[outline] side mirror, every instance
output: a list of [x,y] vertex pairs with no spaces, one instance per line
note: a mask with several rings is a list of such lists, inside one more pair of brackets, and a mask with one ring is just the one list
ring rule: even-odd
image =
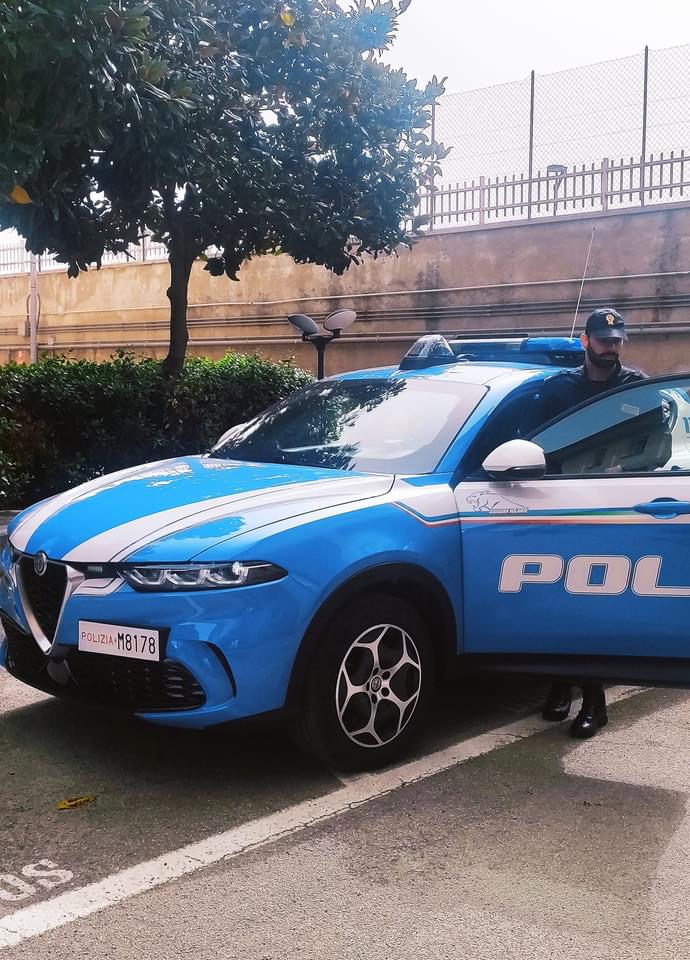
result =
[[521,439],[514,439],[502,444],[490,453],[483,462],[482,466],[485,472],[494,479],[503,480],[517,480],[538,479],[544,476],[546,469],[546,462],[543,450],[537,444]]

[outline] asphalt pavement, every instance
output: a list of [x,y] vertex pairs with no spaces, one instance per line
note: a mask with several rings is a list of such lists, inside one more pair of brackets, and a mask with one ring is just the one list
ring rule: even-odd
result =
[[[492,677],[454,682],[440,692],[429,725],[407,766],[345,781],[301,754],[281,725],[251,723],[201,732],[171,730],[61,702],[31,690],[0,672],[0,960],[87,956],[93,960],[312,960],[382,959],[548,960],[666,960],[690,956],[690,813],[690,692],[643,690],[612,706],[610,725],[591,742],[571,741],[565,724],[550,726],[537,719],[546,686],[537,680]],[[61,801],[84,801],[60,810]]]
[[[676,691],[642,691],[612,706],[610,725],[592,742],[571,741],[565,725],[547,726],[534,715],[545,686],[522,678],[455,682],[440,694],[429,729],[418,742],[413,765],[459,748],[460,761],[377,794],[378,775],[343,780],[303,756],[280,727],[253,724],[197,733],[159,729],[57,701],[26,689],[5,674],[0,676],[0,745],[3,775],[0,790],[0,959],[22,960],[78,956],[124,960],[276,960],[336,958],[461,958],[467,960],[567,958],[657,960],[690,955],[689,897],[690,695]],[[203,850],[203,840],[252,830],[257,823],[277,824],[261,843],[251,842],[209,865],[192,863],[185,874],[138,894],[126,886],[142,862],[165,872],[181,850]],[[357,802],[339,806],[336,815],[322,816],[331,799],[351,789],[361,794]],[[82,904],[110,883],[112,904],[91,913]],[[492,731],[503,731],[481,755],[460,756],[463,746],[491,740]],[[58,811],[57,802],[80,796],[96,798],[83,807]],[[286,830],[291,812],[306,807],[315,814]],[[63,905],[79,903],[71,923]]]

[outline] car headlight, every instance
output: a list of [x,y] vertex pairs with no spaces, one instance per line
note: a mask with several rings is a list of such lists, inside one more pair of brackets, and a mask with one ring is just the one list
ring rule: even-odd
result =
[[224,589],[261,584],[281,579],[287,575],[287,571],[277,565],[265,562],[237,562],[210,564],[196,563],[173,565],[157,565],[121,566],[120,572],[125,581],[138,591],[182,591],[216,589]]

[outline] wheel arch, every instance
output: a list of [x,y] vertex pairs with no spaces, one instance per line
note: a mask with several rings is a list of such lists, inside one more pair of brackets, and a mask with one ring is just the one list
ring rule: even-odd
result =
[[303,683],[320,634],[335,617],[340,609],[359,598],[380,591],[398,597],[413,605],[428,626],[437,659],[437,676],[444,676],[453,666],[457,657],[457,624],[452,604],[446,590],[437,578],[427,570],[415,564],[401,563],[384,563],[354,575],[336,588],[314,615],[304,635],[294,662],[288,686],[286,705],[292,708],[298,704]]

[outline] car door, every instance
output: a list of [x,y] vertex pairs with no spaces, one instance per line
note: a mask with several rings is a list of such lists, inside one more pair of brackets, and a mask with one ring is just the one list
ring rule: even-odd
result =
[[690,374],[637,382],[601,396],[569,412],[533,433],[530,439],[544,450],[547,472],[539,479],[494,481],[480,470],[458,483],[454,491],[460,517],[463,557],[464,652],[553,665],[557,659],[572,659],[586,673],[640,680],[676,682],[690,649]]

